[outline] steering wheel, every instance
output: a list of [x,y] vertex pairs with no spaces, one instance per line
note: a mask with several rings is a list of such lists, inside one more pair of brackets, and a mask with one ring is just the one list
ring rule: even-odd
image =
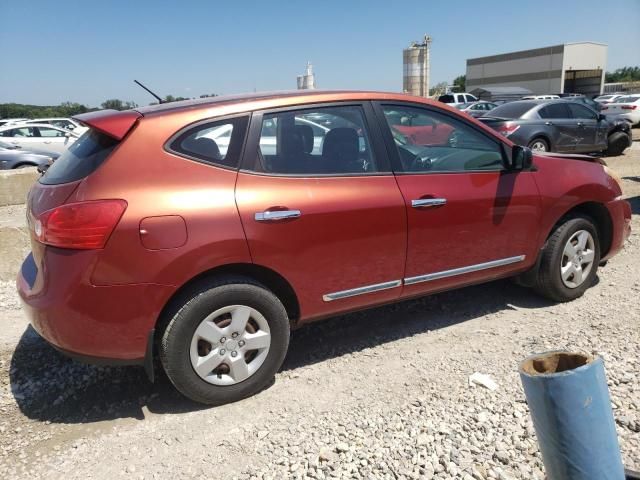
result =
[[432,169],[433,162],[431,158],[425,155],[421,154],[417,154],[414,158],[411,164],[411,171],[424,171]]

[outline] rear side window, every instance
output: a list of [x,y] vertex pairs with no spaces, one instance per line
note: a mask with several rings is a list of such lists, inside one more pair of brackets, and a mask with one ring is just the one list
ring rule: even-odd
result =
[[200,124],[186,130],[170,143],[169,148],[173,152],[201,162],[234,169],[238,166],[242,145],[248,121],[248,116],[233,118]]
[[491,114],[487,116],[491,117],[507,119],[514,119],[519,118],[534,107],[536,105],[535,103],[525,102],[520,103],[518,102],[514,102],[501,105],[492,110]]
[[438,98],[439,101],[445,103],[455,103],[455,100],[453,95],[447,94],[448,95],[443,95]]
[[40,183],[48,185],[52,185],[66,183],[76,181],[86,177],[93,172],[100,166],[113,150],[118,143],[118,141],[106,135],[91,129],[86,132],[76,141],[52,164],[41,178]]
[[571,114],[566,103],[550,103],[539,110],[539,114],[541,118],[546,119],[564,119],[571,118]]

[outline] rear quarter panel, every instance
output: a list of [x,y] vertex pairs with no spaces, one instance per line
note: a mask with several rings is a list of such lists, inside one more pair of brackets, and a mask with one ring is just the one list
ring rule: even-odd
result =
[[[251,262],[249,252],[235,203],[234,192],[237,172],[197,162],[166,152],[163,147],[167,139],[192,119],[187,115],[175,114],[142,119],[109,159],[95,172],[81,183],[74,193],[75,201],[111,198],[122,198],[128,202],[128,207],[104,250],[98,254],[91,280],[94,285],[150,283],[174,286],[181,286],[196,275],[221,264]],[[179,242],[172,248],[152,250],[144,247],[141,240],[140,223],[145,217],[178,216],[183,218],[187,230],[186,241]],[[152,232],[161,237],[165,232]]]
[[604,204],[623,194],[615,181],[605,173],[603,166],[598,163],[558,157],[535,156],[533,162],[538,171],[534,177],[539,189],[542,207],[542,220],[538,245],[542,247],[553,227],[565,214],[573,208],[586,202],[594,202]]

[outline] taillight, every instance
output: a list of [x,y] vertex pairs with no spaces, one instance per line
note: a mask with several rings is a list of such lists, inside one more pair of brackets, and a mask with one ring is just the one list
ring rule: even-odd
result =
[[127,202],[123,200],[100,200],[68,204],[46,211],[37,218],[34,223],[34,232],[38,240],[44,244],[61,248],[76,249],[98,249],[103,248],[127,207]]
[[498,127],[497,131],[504,136],[507,137],[514,133],[515,132],[520,128],[520,125],[514,125],[506,124],[499,127]]
[[609,107],[606,105],[602,105],[601,107],[601,111],[603,110],[607,110]]
[[635,105],[624,105],[620,108],[627,110],[634,110],[638,107]]

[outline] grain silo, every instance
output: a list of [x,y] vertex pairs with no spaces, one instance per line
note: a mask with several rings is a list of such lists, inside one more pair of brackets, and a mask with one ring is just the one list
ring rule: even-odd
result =
[[412,42],[409,48],[403,49],[403,91],[412,95],[426,97],[429,95],[430,52],[430,45],[432,40],[430,36],[425,35],[422,42]]
[[315,77],[313,72],[312,65],[308,61],[305,74],[297,76],[297,89],[315,89]]

